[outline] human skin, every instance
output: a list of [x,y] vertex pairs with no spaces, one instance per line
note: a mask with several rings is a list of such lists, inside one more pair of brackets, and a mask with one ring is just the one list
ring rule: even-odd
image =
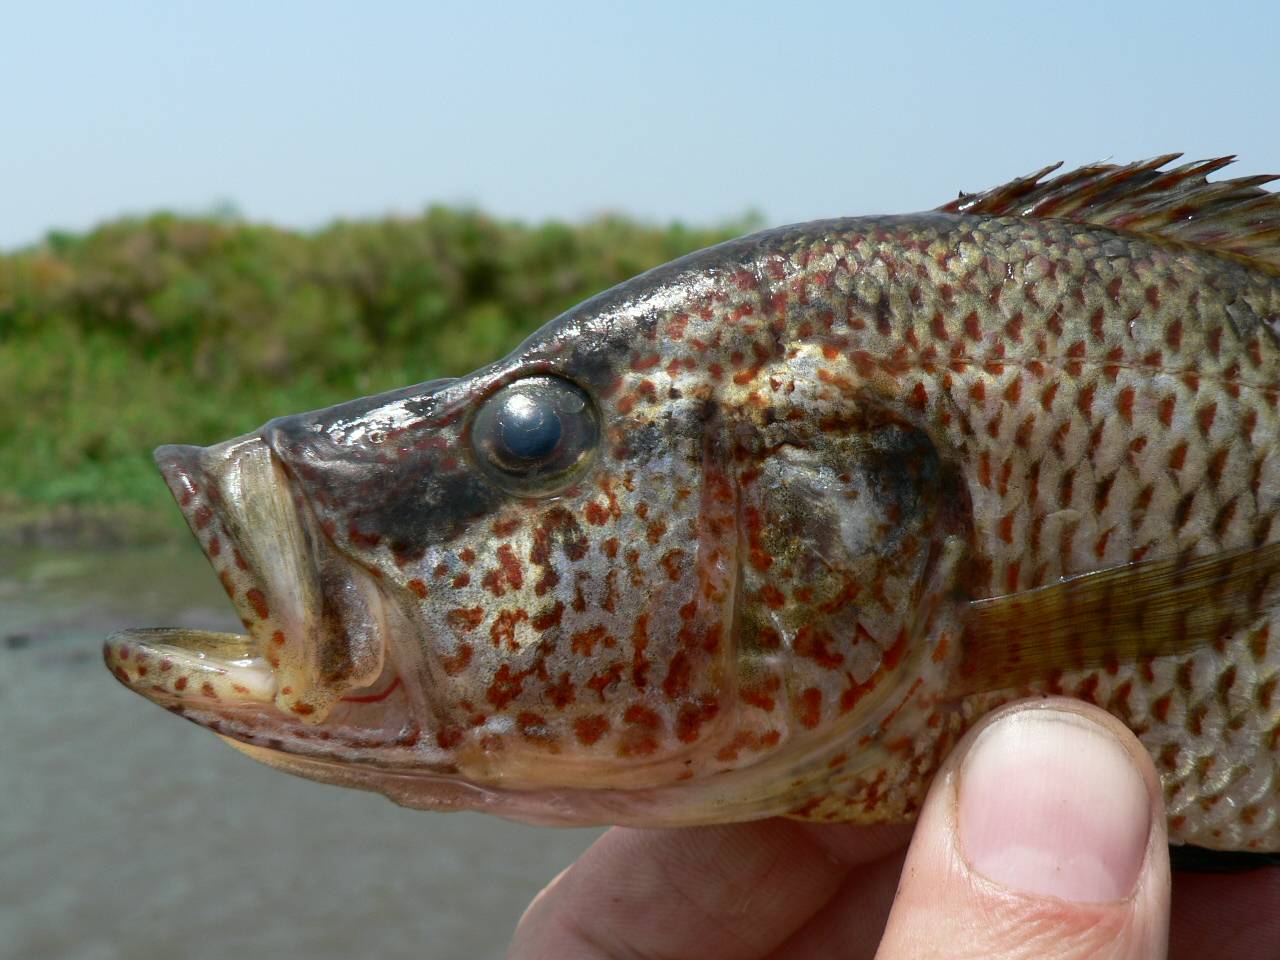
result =
[[1013,704],[994,713],[966,736],[944,763],[914,828],[821,826],[780,819],[685,830],[613,829],[539,894],[520,921],[508,956],[513,960],[541,958],[716,958],[720,960],[937,957],[996,958],[1261,958],[1274,956],[1280,933],[1280,868],[1225,875],[1177,874],[1170,878],[1163,803],[1152,761],[1133,735],[1105,712],[1073,700],[1036,700]]

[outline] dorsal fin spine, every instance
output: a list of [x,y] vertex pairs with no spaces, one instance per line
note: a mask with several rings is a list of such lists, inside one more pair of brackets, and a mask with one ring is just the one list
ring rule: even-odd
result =
[[1209,182],[1206,177],[1235,161],[1231,155],[1189,162],[1163,169],[1181,154],[1171,153],[1126,165],[1094,164],[1059,173],[1061,162],[980,193],[962,195],[939,208],[943,212],[1064,219],[1166,238],[1249,261],[1273,274],[1280,273],[1280,196],[1262,188],[1280,176],[1263,174]]

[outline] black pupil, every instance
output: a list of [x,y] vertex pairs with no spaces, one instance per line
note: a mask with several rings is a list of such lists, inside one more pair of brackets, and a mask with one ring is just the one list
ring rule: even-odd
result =
[[559,417],[550,406],[524,395],[516,394],[505,402],[497,417],[497,426],[501,444],[512,457],[528,461],[542,459],[554,451],[561,438],[562,426]]

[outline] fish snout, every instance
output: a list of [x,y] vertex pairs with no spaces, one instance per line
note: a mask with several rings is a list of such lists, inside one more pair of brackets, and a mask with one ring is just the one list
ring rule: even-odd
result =
[[344,695],[377,684],[382,676],[385,627],[379,594],[370,577],[335,553],[297,490],[286,466],[263,431],[207,447],[168,445],[155,451],[155,460],[188,524],[239,615],[257,656],[262,657],[278,679],[275,707],[305,723],[320,723]]
[[[212,509],[205,496],[208,486],[200,461],[202,448],[192,445],[169,444],[158,447],[154,452],[153,458],[165,482],[188,523],[196,534],[212,520]],[[198,527],[195,514],[201,511],[201,519]]]

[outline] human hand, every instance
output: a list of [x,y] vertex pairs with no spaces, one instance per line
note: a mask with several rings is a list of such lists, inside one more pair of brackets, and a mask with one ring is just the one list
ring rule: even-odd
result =
[[915,828],[825,826],[778,819],[745,824],[677,830],[613,829],[538,895],[519,922],[509,960],[585,960],[597,958],[724,960],[855,958],[1116,958],[1142,960],[1170,958],[1275,958],[1280,938],[1280,868],[1230,875],[1180,875],[1174,880],[1170,921],[1170,878],[1162,797],[1152,761],[1131,733],[1103,711],[1076,701],[1050,700],[1015,704],[989,716],[959,744],[936,778]]

